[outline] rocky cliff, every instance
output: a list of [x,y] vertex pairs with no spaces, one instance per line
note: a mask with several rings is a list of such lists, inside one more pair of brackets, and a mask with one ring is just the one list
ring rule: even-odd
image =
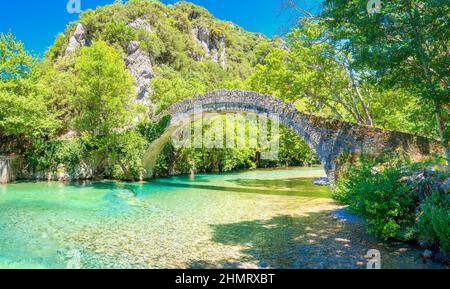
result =
[[78,48],[89,45],[91,43],[90,42],[87,38],[86,31],[85,27],[81,24],[77,24],[75,31],[70,39],[67,47],[65,51],[65,55],[69,54],[73,52]]
[[58,57],[65,57],[76,52],[80,47],[88,46],[93,42],[99,40],[107,41],[110,45],[118,49],[123,54],[126,66],[135,81],[136,93],[136,101],[152,107],[151,84],[152,79],[172,70],[184,74],[205,74],[205,67],[215,73],[211,78],[244,78],[249,75],[259,59],[260,45],[275,43],[260,34],[247,32],[235,24],[230,22],[221,21],[215,18],[206,10],[191,3],[183,2],[167,6],[157,1],[139,0],[132,0],[124,4],[118,2],[82,13],[79,20],[69,25],[62,37],[63,41],[56,41],[52,51],[57,51]]
[[[198,24],[193,27],[192,32],[193,37],[197,43],[201,46],[205,54],[206,58],[211,60],[221,65],[222,69],[226,67],[226,36],[213,37],[207,27],[203,25]],[[200,55],[194,58],[199,61],[206,59]]]

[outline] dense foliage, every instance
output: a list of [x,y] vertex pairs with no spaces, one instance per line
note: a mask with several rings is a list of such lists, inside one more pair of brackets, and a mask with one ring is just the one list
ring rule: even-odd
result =
[[72,111],[72,119],[73,123],[72,127],[81,132],[87,132],[93,135],[109,135],[114,129],[129,126],[136,113],[134,101],[132,83],[131,77],[124,67],[124,63],[117,51],[110,47],[105,42],[95,42],[91,47],[82,47],[80,55],[76,61],[74,77],[78,88],[70,100],[70,107]]
[[[363,158],[357,162],[349,165],[339,180],[334,195],[335,199],[348,206],[351,211],[364,217],[368,230],[373,233],[386,239],[396,239],[407,241],[416,239],[427,242],[431,248],[440,248],[445,251],[450,251],[448,240],[450,240],[450,196],[448,192],[441,189],[428,179],[420,179],[419,181],[409,180],[413,174],[424,170],[425,164],[412,164],[398,158],[392,157],[385,160],[378,160]],[[443,172],[435,182],[442,181],[450,175]],[[428,187],[425,182],[431,183]]]
[[402,177],[412,173],[411,169],[406,167],[403,163],[384,164],[380,167],[379,162],[362,159],[359,163],[350,165],[347,172],[341,176],[334,195],[335,199],[345,204],[349,205],[350,210],[365,217],[369,231],[387,238],[395,238],[406,239],[410,238],[409,233],[414,225],[415,215],[415,208],[418,202],[418,196],[405,184],[399,181]]
[[[361,72],[361,77],[365,77],[380,86],[406,89],[409,93],[419,96],[423,102],[430,105],[432,113],[436,119],[436,127],[448,162],[450,157],[449,140],[449,105],[450,101],[449,90],[450,60],[448,56],[450,31],[449,26],[449,17],[450,7],[448,2],[439,0],[422,1],[408,0],[383,1],[381,10],[377,13],[367,13],[367,2],[359,0],[325,0],[323,17],[333,43],[352,57],[352,63],[351,68]],[[424,109],[430,108],[425,105]]]
[[44,140],[54,135],[59,126],[57,116],[49,111],[45,99],[46,88],[40,84],[33,70],[37,64],[37,59],[27,53],[24,48],[23,44],[19,42],[10,34],[0,34],[0,150],[7,153],[11,153],[16,152],[23,153],[30,144],[37,140]]
[[[347,56],[347,70],[353,72],[355,80],[363,86],[374,87],[369,94],[381,93],[382,97],[367,108],[373,111],[380,110],[373,113],[375,124],[390,128],[402,126],[405,131],[413,132],[439,139],[443,150],[447,173],[450,159],[449,138],[450,133],[449,94],[449,29],[448,22],[450,7],[447,2],[438,0],[424,1],[405,0],[383,1],[379,11],[368,11],[367,1],[357,0],[325,0],[321,16],[306,15],[307,21],[322,25],[325,37],[315,37],[316,41],[325,41]],[[336,198],[364,217],[370,231],[387,238],[395,238],[404,240],[417,239],[431,243],[431,247],[449,251],[450,227],[450,197],[448,189],[441,190],[434,187],[423,194],[420,189],[400,181],[400,177],[405,177],[413,173],[417,165],[408,165],[393,161],[379,172],[373,172],[375,163],[363,161],[357,165],[352,167],[340,181],[336,193]],[[448,178],[448,174],[442,174],[442,178]],[[382,115],[388,112],[389,118]]]
[[421,212],[418,219],[417,226],[418,231],[422,236],[422,238],[426,238],[437,247],[439,247],[446,252],[450,252],[450,195],[445,193],[435,191],[423,203]]

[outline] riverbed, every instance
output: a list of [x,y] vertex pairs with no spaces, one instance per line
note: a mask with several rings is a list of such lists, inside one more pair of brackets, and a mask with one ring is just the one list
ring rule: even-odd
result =
[[38,182],[22,182],[0,186],[0,268],[226,268],[366,268],[368,260],[364,257],[370,249],[380,250],[382,268],[444,268],[444,265],[421,260],[419,248],[402,243],[387,242],[366,234],[360,221],[345,221],[335,217],[335,212],[343,209],[332,200],[330,188],[312,185],[312,179],[325,175],[321,168],[296,168],[292,169],[261,170],[222,174],[202,174],[159,179],[151,182],[131,183],[109,181],[76,183]]

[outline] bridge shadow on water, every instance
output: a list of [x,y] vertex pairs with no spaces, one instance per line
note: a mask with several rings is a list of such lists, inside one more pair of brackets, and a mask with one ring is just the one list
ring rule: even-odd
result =
[[250,193],[251,194],[277,195],[284,196],[296,196],[329,198],[331,194],[329,187],[320,187],[313,184],[312,179],[306,178],[290,178],[292,179],[271,180],[249,179],[242,179],[228,180],[227,182],[235,185],[230,186],[223,186],[207,184],[198,184],[186,182],[181,183],[158,181],[157,184],[175,188],[194,189],[223,192]]

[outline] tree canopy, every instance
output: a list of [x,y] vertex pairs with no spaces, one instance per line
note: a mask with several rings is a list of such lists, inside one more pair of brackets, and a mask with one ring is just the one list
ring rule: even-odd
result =
[[377,84],[386,87],[401,87],[421,97],[425,103],[431,103],[433,112],[436,118],[442,146],[446,152],[447,161],[449,161],[449,108],[450,98],[449,93],[450,59],[448,55],[450,31],[449,22],[450,8],[447,2],[439,0],[421,1],[407,0],[383,1],[379,13],[368,14],[366,1],[354,0],[325,0],[323,18],[327,19],[326,26],[334,43],[341,49],[350,55],[354,61],[353,66],[361,70],[372,80]]
[[29,144],[39,139],[44,139],[53,135],[59,127],[59,122],[55,114],[50,113],[44,98],[45,92],[45,87],[41,86],[33,73],[37,59],[28,53],[21,42],[16,40],[14,36],[10,34],[6,35],[2,33],[0,36],[0,138],[1,142],[0,149],[9,152],[23,152]]
[[78,85],[75,93],[70,101],[73,112],[73,127],[79,131],[86,131],[95,135],[103,135],[108,134],[117,129],[123,128],[130,125],[136,114],[133,93],[133,83],[130,75],[125,68],[125,64],[120,55],[116,50],[110,47],[104,41],[94,42],[92,46],[82,48],[79,58],[75,61],[75,80]]

